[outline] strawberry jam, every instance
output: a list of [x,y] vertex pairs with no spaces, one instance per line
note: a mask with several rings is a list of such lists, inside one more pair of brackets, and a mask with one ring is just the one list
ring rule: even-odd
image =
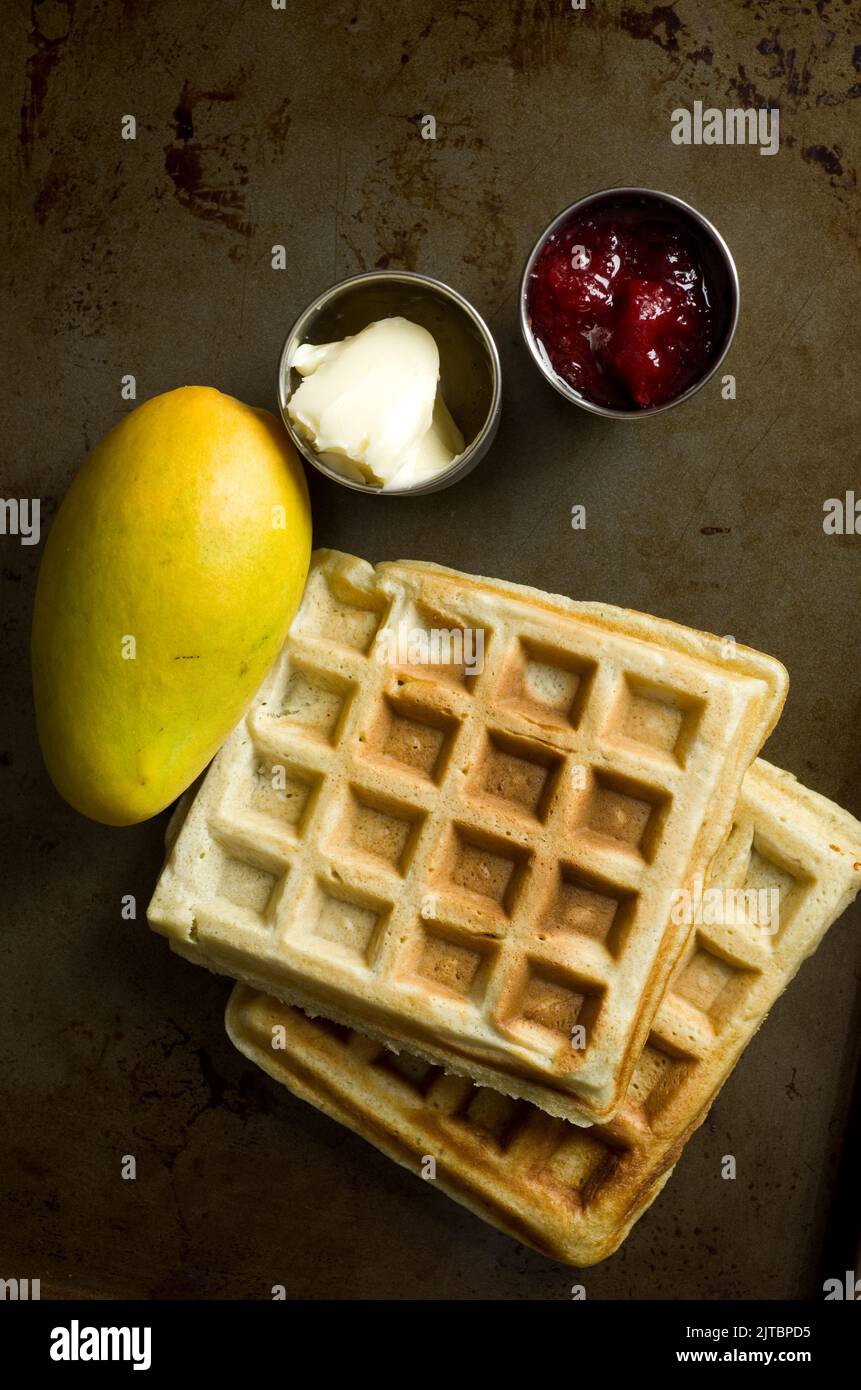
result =
[[585,210],[552,233],[535,262],[527,293],[527,309],[533,333],[558,376],[588,400],[602,406],[634,412],[670,402],[696,383],[714,361],[720,333],[705,257],[690,225],[668,207],[626,204]]

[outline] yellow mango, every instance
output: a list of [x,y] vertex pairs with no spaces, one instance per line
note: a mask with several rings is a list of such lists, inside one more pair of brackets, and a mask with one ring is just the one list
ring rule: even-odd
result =
[[185,387],[153,398],[126,416],[89,454],[61,505],[44,550],[36,594],[32,638],[33,681],[38,731],[46,766],[58,790],[71,805],[96,821],[120,826],[145,820],[172,802],[204,768],[243,713],[282,644],[301,597],[310,558],[311,518],[304,473],[282,425],[271,415],[208,387]]

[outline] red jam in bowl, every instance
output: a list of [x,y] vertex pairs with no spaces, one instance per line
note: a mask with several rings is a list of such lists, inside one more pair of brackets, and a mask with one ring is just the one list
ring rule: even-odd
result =
[[669,205],[611,205],[585,210],[552,233],[535,261],[527,292],[527,312],[535,339],[557,375],[589,401],[607,407],[634,412],[670,402],[702,378],[714,360],[720,332],[705,254],[689,223]]

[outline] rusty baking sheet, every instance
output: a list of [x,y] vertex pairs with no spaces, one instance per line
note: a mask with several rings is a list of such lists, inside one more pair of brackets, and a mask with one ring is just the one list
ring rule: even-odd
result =
[[[857,487],[858,273],[856,159],[851,127],[861,89],[861,51],[848,6],[829,0],[807,6],[592,3],[346,0],[314,6],[214,0],[193,17],[183,2],[35,0],[6,19],[7,257],[14,309],[3,389],[3,497],[40,497],[45,530],[83,454],[126,410],[119,379],[134,373],[139,399],[196,380],[271,407],[278,354],[289,323],[318,289],[368,266],[416,268],[454,284],[485,314],[499,342],[504,376],[503,422],[492,454],[458,488],[423,499],[361,499],[312,478],[317,541],[378,559],[410,556],[654,612],[745,641],[780,657],[792,673],[791,698],[766,755],[859,815],[861,674],[857,658],[858,536],[824,534],[823,503]],[[160,860],[164,818],[119,832],[85,822],[57,798],[41,766],[31,715],[27,635],[40,548],[2,535],[4,910],[0,1052],[2,1274],[41,1277],[43,1295],[262,1298],[280,1281],[294,1298],[569,1298],[573,1274],[499,1235],[258,1074],[228,1044],[221,1020],[229,985],[175,959],[142,922]],[[584,1276],[589,1298],[789,1298],[816,1295],[851,1094],[859,948],[857,905],[831,932],[757,1036],[664,1193],[617,1255]],[[724,399],[717,378],[684,408],[633,427],[572,409],[538,377],[519,339],[515,298],[521,263],[543,224],[581,193],[618,184],[643,184],[677,193],[713,219],[733,249],[742,282],[742,321],[725,369],[736,377],[735,399]],[[673,144],[671,114],[698,101],[720,108],[780,108],[780,149]],[[738,1180],[717,1179],[722,1154],[738,1155]],[[120,899],[133,892],[139,920],[121,919]],[[136,1155],[137,1181],[121,1180],[121,1158]],[[421,117],[435,115],[437,140],[421,139]],[[576,504],[587,508],[585,532],[569,524]],[[125,114],[136,116],[136,140],[120,136]],[[274,245],[285,247],[286,271],[271,268]]]

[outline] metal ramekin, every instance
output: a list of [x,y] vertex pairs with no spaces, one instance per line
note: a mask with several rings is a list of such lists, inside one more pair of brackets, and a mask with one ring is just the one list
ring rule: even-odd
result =
[[[728,245],[714,226],[693,207],[673,195],[641,187],[619,187],[593,193],[577,201],[562,211],[543,231],[533,247],[525,266],[520,286],[520,320],[522,334],[533,359],[548,382],[569,401],[594,414],[613,419],[635,420],[660,414],[689,400],[706,384],[722,364],[732,342],[738,321],[740,294],[737,270]],[[556,374],[547,356],[539,347],[530,323],[527,300],[530,281],[538,256],[551,235],[562,228],[572,217],[589,209],[615,204],[630,204],[638,200],[671,209],[689,221],[703,251],[723,320],[723,335],[714,360],[704,375],[681,395],[663,404],[643,409],[620,409],[601,405],[587,399]]]
[[[497,347],[487,325],[472,305],[454,289],[435,279],[407,271],[374,271],[352,277],[320,293],[299,316],[287,335],[278,365],[277,396],[282,419],[295,448],[315,469],[333,481],[360,493],[389,497],[423,495],[449,487],[472,470],[489,449],[498,428],[501,400],[501,371]],[[330,467],[296,430],[286,411],[291,395],[301,377],[290,367],[296,350],[303,343],[337,341],[379,319],[397,314],[417,321],[434,334],[440,353],[440,386],[447,405],[468,442],[463,453],[441,475],[413,487],[384,489],[349,479]]]

